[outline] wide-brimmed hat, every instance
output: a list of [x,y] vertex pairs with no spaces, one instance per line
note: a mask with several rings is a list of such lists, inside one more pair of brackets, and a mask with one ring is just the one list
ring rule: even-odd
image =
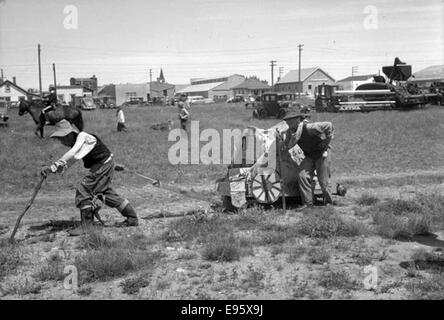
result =
[[63,119],[55,124],[56,130],[56,131],[49,136],[52,138],[56,138],[63,137],[71,133],[72,132],[78,133],[79,131],[68,122],[67,120]]
[[300,117],[301,119],[305,119],[305,118],[309,117],[309,115],[305,113],[295,112],[289,112],[285,117],[284,115],[283,120],[289,120],[291,119]]

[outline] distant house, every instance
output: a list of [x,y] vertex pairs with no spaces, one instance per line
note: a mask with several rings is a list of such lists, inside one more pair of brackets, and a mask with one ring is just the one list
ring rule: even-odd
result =
[[176,91],[175,90],[175,85],[159,81],[155,81],[157,82],[152,82],[149,84],[149,88],[150,92],[149,92],[151,99],[159,98],[166,99],[170,99],[174,97]]
[[74,103],[75,101],[75,97],[93,96],[93,90],[89,88],[82,86],[72,85],[66,86],[62,86],[58,85],[56,88],[58,100],[61,103],[67,104]]
[[234,96],[240,95],[245,96],[255,96],[253,97],[259,96],[266,92],[271,90],[271,88],[266,82],[258,80],[260,79],[253,77],[252,78],[248,78],[243,82],[236,86],[232,88]]
[[234,75],[222,77],[208,78],[190,79],[190,85],[177,91],[177,93],[184,94],[191,96],[202,96],[205,98],[209,98],[215,101],[224,101],[233,96],[233,92],[232,88],[236,86],[245,81],[245,77],[241,75],[234,74]]
[[280,79],[277,82],[274,86],[274,90],[278,92],[289,92],[296,93],[300,91],[302,94],[313,95],[316,87],[324,83],[327,84],[334,84],[335,80],[327,73],[318,67],[313,67],[311,68],[301,68],[300,72],[301,76],[300,77],[301,81],[299,84],[299,70],[292,70],[290,71]]
[[159,82],[157,81],[152,83],[132,84],[112,84],[104,85],[98,92],[98,96],[105,96],[110,98],[115,101],[116,105],[120,106],[126,102],[130,101],[132,98],[136,98],[140,99],[145,102],[153,100],[164,99],[169,99],[174,97],[175,93],[175,86],[172,84]]
[[31,93],[19,86],[15,83],[8,80],[5,80],[0,86],[0,98],[4,98],[7,102],[18,102],[22,100],[25,100],[32,97],[38,97],[38,95],[36,94]]
[[139,98],[143,101],[148,101],[150,97],[149,83],[144,83],[140,84],[111,84],[103,86],[98,92],[98,96],[105,96],[109,97],[114,100],[117,106],[120,106],[126,102],[130,101],[132,97],[133,98]]
[[80,86],[85,87],[91,89],[94,95],[97,94],[98,88],[98,83],[97,79],[95,75],[91,76],[93,77],[87,78],[76,78],[74,77],[70,78],[70,85],[73,86]]
[[412,77],[409,80],[409,82],[416,83],[422,86],[430,86],[432,82],[437,82],[444,81],[444,65],[435,65],[426,68],[414,73]]
[[354,90],[361,84],[373,82],[373,77],[377,75],[375,74],[370,74],[366,75],[362,75],[350,76],[340,80],[335,83],[343,90]]

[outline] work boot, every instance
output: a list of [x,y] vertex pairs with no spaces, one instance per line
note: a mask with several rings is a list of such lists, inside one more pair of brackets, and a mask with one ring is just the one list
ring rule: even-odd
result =
[[139,225],[137,215],[135,211],[132,206],[128,203],[124,208],[123,210],[119,210],[120,213],[125,217],[126,217],[126,220],[122,222],[116,224],[117,227],[128,227],[137,226]]
[[78,236],[82,235],[86,233],[93,228],[93,212],[92,208],[85,208],[87,209],[83,209],[80,211],[81,217],[81,221],[80,226],[74,229],[68,231],[69,235],[72,236]]

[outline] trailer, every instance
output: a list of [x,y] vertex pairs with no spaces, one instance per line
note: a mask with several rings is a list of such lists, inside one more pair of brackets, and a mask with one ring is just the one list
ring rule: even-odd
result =
[[[284,197],[296,200],[300,199],[299,189],[297,179],[297,165],[291,158],[289,152],[279,152],[277,145],[277,140],[278,134],[288,130],[288,125],[284,120],[269,129],[262,129],[254,127],[249,127],[243,131],[240,145],[234,145],[234,155],[231,163],[228,167],[226,176],[216,181],[217,191],[221,196],[224,208],[229,211],[231,211],[254,204],[266,204],[270,205],[276,203]],[[312,188],[315,197],[322,197],[322,193],[315,176],[312,180]]]
[[321,85],[316,88],[315,108],[317,112],[365,112],[381,110],[407,110],[417,108],[422,108],[433,99],[436,94],[430,93],[425,93],[407,83],[411,75],[411,66],[401,62],[397,57],[393,66],[386,66],[381,69],[387,77],[387,81],[383,76],[375,76],[373,83],[366,83],[359,86],[354,90],[338,90],[337,86]]

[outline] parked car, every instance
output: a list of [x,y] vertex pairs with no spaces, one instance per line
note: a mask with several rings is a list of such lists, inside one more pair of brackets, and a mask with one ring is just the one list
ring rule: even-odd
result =
[[243,96],[235,96],[230,98],[225,102],[230,103],[234,103],[245,102],[245,100]]
[[301,105],[296,102],[296,94],[292,93],[282,93],[270,92],[262,95],[259,103],[255,107],[253,111],[253,118],[257,118],[262,119],[269,117],[275,117],[279,119],[283,119],[288,112],[293,111],[301,112]]
[[73,101],[70,103],[77,107],[83,110],[95,110],[97,107],[92,97],[75,97]]
[[187,100],[190,105],[193,104],[194,104],[205,101],[203,96],[189,96],[188,95]]

